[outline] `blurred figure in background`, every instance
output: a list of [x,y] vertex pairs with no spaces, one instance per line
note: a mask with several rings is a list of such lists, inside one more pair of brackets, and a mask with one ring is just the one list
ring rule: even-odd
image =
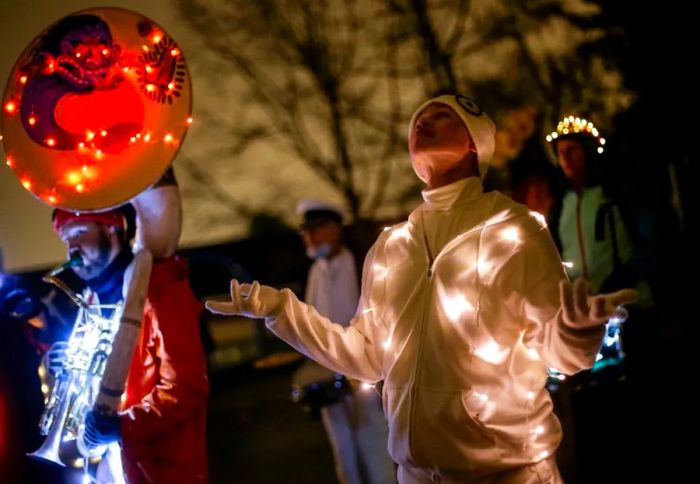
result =
[[[304,395],[309,404],[320,406],[320,414],[332,447],[337,477],[341,484],[381,483],[395,483],[394,465],[388,454],[387,447],[388,431],[379,396],[373,388],[354,385],[354,390],[350,390],[351,385],[343,378],[309,359],[297,372],[294,378],[297,391],[308,394],[314,387],[319,396]],[[359,298],[358,280],[354,255],[344,246],[342,239],[342,213],[338,208],[321,201],[307,199],[300,202],[297,210],[303,217],[301,233],[308,256],[314,260],[309,273],[306,290],[305,301],[314,306],[322,315],[347,326],[355,313]]]
[[606,141],[590,121],[570,116],[559,122],[557,130],[546,138],[552,144],[559,167],[564,176],[566,188],[563,198],[552,206],[549,227],[567,265],[570,277],[583,277],[588,279],[593,292],[606,292],[624,287],[638,286],[639,296],[638,305],[648,305],[651,301],[649,288],[637,275],[634,265],[634,247],[631,235],[632,228],[627,225],[618,203],[613,199],[604,183],[603,153]]
[[554,195],[550,181],[546,176],[537,174],[531,174],[515,184],[512,196],[513,200],[526,206],[530,209],[541,214],[546,218],[548,217],[554,200]]
[[[626,456],[631,456],[628,426],[632,427],[632,418],[627,410],[628,384],[635,384],[634,372],[641,376],[639,335],[644,333],[652,346],[658,344],[658,319],[654,310],[654,301],[646,277],[652,264],[648,256],[649,237],[643,233],[649,222],[622,200],[613,180],[614,168],[612,161],[605,157],[607,142],[591,121],[574,116],[567,116],[546,139],[551,145],[565,185],[563,195],[553,204],[549,218],[550,231],[558,246],[570,277],[583,277],[589,280],[593,292],[611,292],[626,287],[636,287],[639,296],[626,322],[615,319],[608,320],[604,342],[592,370],[575,376],[571,383],[562,387],[564,399],[571,398],[575,423],[577,466],[580,478],[585,482],[604,472],[621,478]],[[601,437],[605,439],[611,454],[619,455],[619,460],[600,460],[598,454]],[[615,422],[616,431],[610,432],[611,422]]]

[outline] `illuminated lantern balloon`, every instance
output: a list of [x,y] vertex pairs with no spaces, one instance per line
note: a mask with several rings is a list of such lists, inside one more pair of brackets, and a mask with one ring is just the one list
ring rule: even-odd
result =
[[166,171],[183,141],[191,120],[191,88],[189,72],[181,50],[169,35],[152,20],[136,12],[117,8],[93,8],[64,17],[36,37],[20,56],[11,73],[4,92],[1,115],[3,140],[8,164],[25,188],[47,204],[75,211],[98,211],[122,204],[151,185]]

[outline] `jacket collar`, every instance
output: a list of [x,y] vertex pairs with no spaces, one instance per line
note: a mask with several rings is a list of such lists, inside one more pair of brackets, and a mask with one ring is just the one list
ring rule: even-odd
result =
[[423,190],[422,193],[425,208],[429,210],[448,210],[456,205],[472,201],[480,197],[483,193],[481,181],[479,177],[468,177],[444,186],[430,190]]

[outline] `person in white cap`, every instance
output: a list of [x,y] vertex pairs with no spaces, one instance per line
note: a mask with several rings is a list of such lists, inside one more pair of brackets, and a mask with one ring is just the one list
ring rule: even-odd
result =
[[540,218],[498,192],[483,193],[481,183],[494,149],[495,125],[475,102],[461,95],[443,95],[428,101],[416,110],[409,127],[409,150],[414,171],[426,184],[423,203],[410,214],[408,220],[382,233],[368,254],[363,269],[360,303],[352,323],[346,327],[324,318],[312,307],[298,301],[290,290],[231,282],[231,302],[206,304],[212,312],[265,318],[268,329],[324,366],[367,382],[384,380],[383,403],[389,426],[389,453],[399,465],[398,479],[400,483],[456,482],[493,483],[561,482],[554,457],[562,433],[545,386],[548,366],[570,375],[593,365],[608,319],[620,305],[636,297],[633,289],[591,297],[584,279],[569,284],[549,232]]
[[[299,388],[313,408],[312,413],[319,413],[332,447],[337,478],[341,484],[361,484],[365,483],[388,484],[394,482],[394,465],[387,451],[388,430],[378,394],[372,389],[359,387],[351,395],[347,390],[350,386],[345,379],[338,389],[339,375],[308,360],[294,375],[295,387]],[[357,273],[353,254],[342,243],[342,210],[332,205],[318,200],[306,199],[300,202],[297,211],[302,214],[301,233],[308,256],[314,260],[309,273],[305,298],[320,314],[344,326],[348,325],[354,316],[359,297]]]

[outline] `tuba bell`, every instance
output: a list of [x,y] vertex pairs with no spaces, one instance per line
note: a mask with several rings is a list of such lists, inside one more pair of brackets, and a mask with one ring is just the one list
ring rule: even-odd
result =
[[[174,252],[181,229],[180,196],[176,186],[156,184],[167,174],[191,124],[191,82],[185,58],[179,46],[158,24],[141,14],[124,9],[98,7],[65,16],[38,35],[20,55],[5,86],[0,113],[0,128],[7,165],[13,170],[23,187],[45,204],[74,212],[100,212],[132,201],[137,215],[136,252],[124,278],[124,300],[109,318],[103,318],[99,307],[89,296],[77,294],[57,277],[60,272],[80,262],[71,260],[46,274],[45,280],[61,288],[80,309],[70,338],[64,368],[58,373],[39,425],[46,442],[32,456],[61,464],[58,450],[62,441],[75,438],[82,455],[89,457],[101,450],[88,448],[81,436],[86,412],[92,408],[115,414],[119,409],[145,303],[153,256],[164,257]],[[76,55],[79,47],[89,55]]]

